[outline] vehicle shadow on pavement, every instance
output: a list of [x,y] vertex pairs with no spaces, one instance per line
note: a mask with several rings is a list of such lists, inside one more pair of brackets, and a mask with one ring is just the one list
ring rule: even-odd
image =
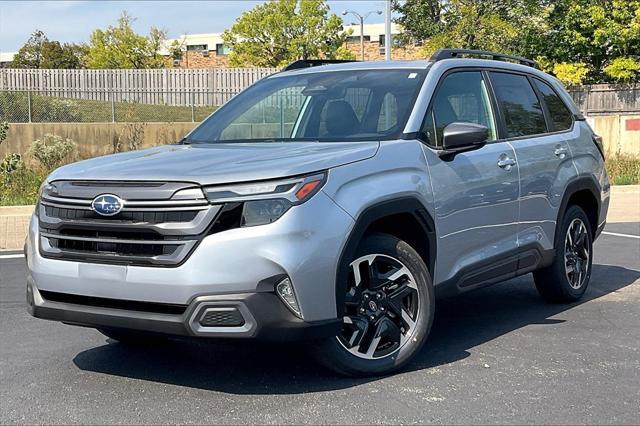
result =
[[[73,361],[82,370],[169,384],[236,394],[292,394],[344,389],[377,379],[356,379],[337,376],[321,367],[312,358],[304,345],[265,344],[248,341],[172,341],[160,346],[150,347],[130,347],[104,338],[107,344],[78,353]],[[438,301],[435,322],[427,343],[421,352],[404,371],[421,370],[447,364],[470,356],[470,349],[525,326],[536,324],[553,326],[564,321],[552,317],[576,306],[607,295],[630,285],[640,278],[640,272],[617,266],[594,265],[590,287],[584,298],[578,303],[561,305],[545,304],[537,294],[530,274],[510,281],[453,298]]]

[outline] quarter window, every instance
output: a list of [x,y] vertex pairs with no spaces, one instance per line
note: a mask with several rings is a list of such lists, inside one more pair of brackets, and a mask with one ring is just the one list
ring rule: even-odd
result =
[[545,133],[547,131],[543,111],[539,101],[526,76],[497,72],[491,72],[491,81],[506,125],[507,137],[511,138]]
[[570,129],[573,121],[572,114],[558,95],[549,85],[537,79],[534,79],[534,83],[542,96],[544,102],[549,112],[551,122],[549,127],[551,131],[561,131]]
[[496,140],[496,128],[490,101],[484,79],[479,71],[466,71],[451,74],[445,77],[434,96],[423,127],[423,135],[427,138],[429,143],[436,146],[442,146],[442,135],[445,127],[454,122],[467,122],[484,125],[489,129],[489,140]]

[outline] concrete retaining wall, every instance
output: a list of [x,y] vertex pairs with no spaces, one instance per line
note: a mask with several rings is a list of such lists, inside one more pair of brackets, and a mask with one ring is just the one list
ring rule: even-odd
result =
[[[78,157],[85,158],[112,153],[114,143],[119,138],[124,150],[128,148],[130,136],[134,128],[138,125],[142,134],[140,148],[176,142],[192,129],[197,123],[32,123],[28,124],[10,124],[9,134],[6,141],[0,147],[0,160],[6,153],[13,152],[24,154],[33,140],[37,139],[48,133],[57,135],[74,140],[78,145]],[[589,117],[588,121],[597,133],[603,137],[607,154],[612,156],[618,153],[629,154],[640,158],[640,115],[609,115]]]
[[627,154],[640,157],[640,115],[610,115],[606,116],[593,116],[586,119],[598,135],[603,137],[607,157],[608,156],[613,156],[618,153]]
[[128,147],[131,135],[136,127],[140,132],[140,148],[177,142],[194,127],[196,123],[37,123],[21,124],[10,124],[7,140],[0,145],[0,159],[10,152],[25,154],[33,140],[40,138],[45,134],[49,133],[74,140],[78,146],[77,157],[86,158],[109,154],[114,152],[114,143],[119,140],[125,151]]

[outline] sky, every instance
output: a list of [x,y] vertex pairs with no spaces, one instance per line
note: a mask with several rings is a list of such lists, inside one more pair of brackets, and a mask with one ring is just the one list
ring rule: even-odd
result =
[[[186,33],[190,34],[220,32],[229,27],[241,13],[262,2],[246,0],[226,1],[219,0],[203,1],[104,1],[100,0],[82,1],[0,1],[0,52],[15,52],[22,46],[32,32],[37,29],[44,31],[49,39],[64,42],[87,42],[93,29],[104,28],[115,23],[121,12],[125,10],[137,19],[134,26],[137,32],[146,34],[151,26],[167,29],[169,39]],[[328,0],[329,5],[333,13],[340,14],[344,10],[353,10],[362,14],[372,10],[384,10],[385,2],[380,0]],[[373,14],[367,19],[366,23],[378,23],[384,21],[384,15]],[[348,16],[343,18],[346,26],[354,21]]]

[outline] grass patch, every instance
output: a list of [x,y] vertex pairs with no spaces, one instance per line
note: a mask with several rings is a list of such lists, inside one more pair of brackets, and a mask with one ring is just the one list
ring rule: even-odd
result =
[[608,157],[606,160],[606,166],[610,181],[613,185],[635,185],[640,184],[640,158],[628,155],[618,154],[619,155]]
[[[218,107],[193,107],[193,116],[191,106],[152,105],[133,102],[110,102],[68,98],[31,94],[31,122],[112,122],[112,107],[115,114],[115,122],[182,122],[201,121],[214,111]],[[0,121],[19,123],[29,122],[29,104],[28,95],[23,92],[0,92]]]
[[39,188],[47,175],[24,167],[20,168],[10,173],[0,175],[0,206],[27,205],[35,204],[37,197]]

